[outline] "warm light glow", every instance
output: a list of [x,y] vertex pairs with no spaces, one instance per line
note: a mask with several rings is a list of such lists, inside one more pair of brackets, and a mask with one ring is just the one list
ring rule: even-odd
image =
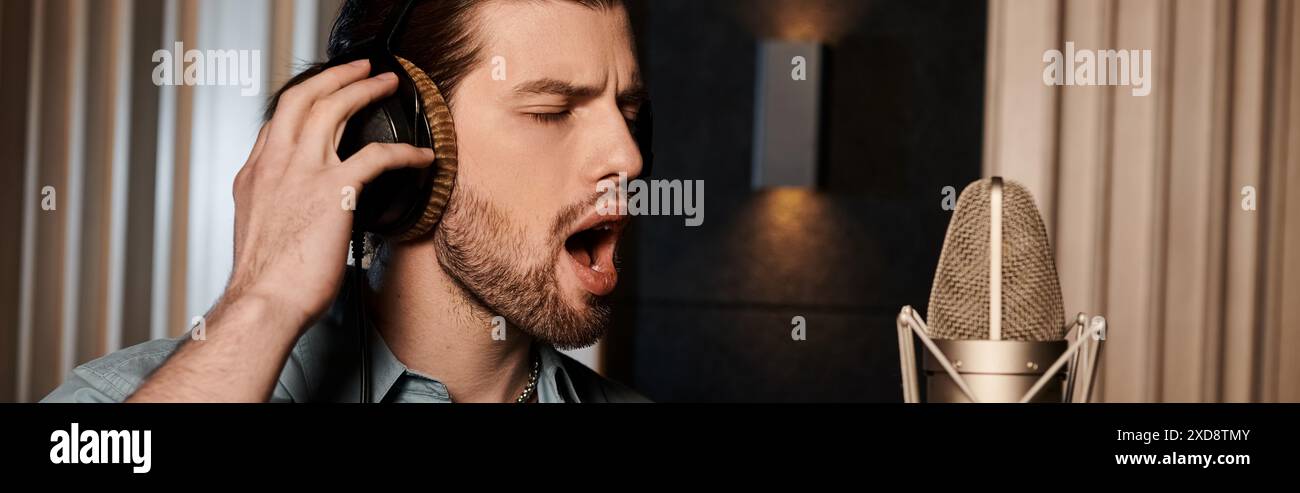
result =
[[821,246],[836,240],[839,230],[836,226],[839,214],[826,201],[826,196],[810,189],[791,187],[776,187],[757,192],[745,206],[739,220],[728,225],[724,236],[727,240],[727,250],[731,258],[753,265],[739,282],[773,284],[771,290],[778,291],[784,288],[776,285],[798,280],[819,279],[835,267],[816,254]]
[[741,8],[737,14],[751,29],[757,37],[790,41],[807,41],[830,43],[839,39],[864,13],[870,3],[859,0],[755,0],[751,2],[740,2]]
[[811,190],[799,187],[774,187],[767,190],[761,198],[759,209],[763,218],[770,222],[771,226],[780,230],[787,231],[797,229],[806,216],[817,213],[819,203]]
[[778,36],[779,39],[790,41],[808,41],[821,42],[826,34],[820,31],[821,24],[812,19],[800,19],[793,22],[785,23]]
[[794,6],[789,2],[784,2],[778,9],[778,13],[772,21],[777,31],[776,38],[788,41],[811,41],[820,42],[825,40],[828,31],[834,26],[825,9],[804,8],[807,6]]

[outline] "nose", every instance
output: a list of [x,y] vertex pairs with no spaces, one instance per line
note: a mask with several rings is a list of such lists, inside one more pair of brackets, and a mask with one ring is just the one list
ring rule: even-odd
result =
[[593,139],[592,144],[593,151],[589,165],[589,178],[594,184],[607,179],[616,181],[622,172],[630,180],[640,175],[643,167],[643,161],[639,147],[621,111],[616,108],[602,110],[601,115],[594,124],[598,127],[589,132]]

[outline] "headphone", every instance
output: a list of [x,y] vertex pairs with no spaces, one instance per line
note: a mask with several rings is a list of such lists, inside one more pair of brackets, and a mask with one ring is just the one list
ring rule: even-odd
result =
[[[394,5],[378,36],[366,39],[326,62],[328,68],[361,59],[370,60],[371,76],[390,71],[398,77],[398,87],[393,95],[360,111],[347,121],[337,152],[340,160],[345,160],[371,143],[403,143],[435,150],[435,162],[427,168],[408,168],[386,171],[363,188],[353,217],[352,254],[353,261],[351,301],[355,307],[349,316],[359,335],[361,403],[371,402],[369,371],[369,333],[363,298],[365,276],[361,268],[364,249],[363,234],[369,232],[401,242],[420,238],[434,230],[442,218],[455,184],[458,162],[458,151],[452,115],[440,90],[425,72],[413,63],[394,53],[409,14],[421,0],[408,0],[403,4]],[[648,175],[653,161],[652,139],[653,119],[650,103],[645,101],[630,127],[642,157],[642,175]]]

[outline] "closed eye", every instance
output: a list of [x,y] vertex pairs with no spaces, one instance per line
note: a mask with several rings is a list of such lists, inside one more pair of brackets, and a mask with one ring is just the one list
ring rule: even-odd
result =
[[535,113],[528,113],[528,115],[538,122],[547,125],[561,123],[567,120],[572,114],[572,112],[568,110],[557,112]]

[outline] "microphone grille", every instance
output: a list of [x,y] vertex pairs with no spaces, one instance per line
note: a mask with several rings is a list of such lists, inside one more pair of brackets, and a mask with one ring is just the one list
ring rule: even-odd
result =
[[[1028,190],[1016,181],[1004,180],[1003,193],[1002,337],[1007,340],[1030,341],[1060,340],[1065,336],[1063,304],[1058,276],[1043,221]],[[928,311],[930,337],[942,339],[989,339],[989,282],[990,192],[993,179],[983,179],[970,184],[961,193],[948,228],[932,287]]]

